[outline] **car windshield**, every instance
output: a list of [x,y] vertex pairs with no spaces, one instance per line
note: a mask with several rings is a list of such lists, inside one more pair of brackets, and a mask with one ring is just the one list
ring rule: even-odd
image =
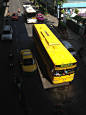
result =
[[33,65],[35,62],[33,58],[28,58],[30,59],[24,59],[23,61],[23,65],[28,66],[29,65]]
[[27,17],[29,18],[36,17],[36,13],[27,13]]
[[69,53],[70,52],[74,52],[76,50],[72,48],[68,48]]
[[12,16],[17,16],[17,14],[13,14]]
[[44,17],[42,15],[38,15],[38,17]]
[[10,31],[3,31],[3,34],[10,34]]

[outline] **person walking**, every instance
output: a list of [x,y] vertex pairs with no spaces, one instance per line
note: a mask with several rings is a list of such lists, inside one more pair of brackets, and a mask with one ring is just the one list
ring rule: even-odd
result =
[[86,38],[86,34],[84,34],[84,36],[82,38],[82,42],[83,44]]

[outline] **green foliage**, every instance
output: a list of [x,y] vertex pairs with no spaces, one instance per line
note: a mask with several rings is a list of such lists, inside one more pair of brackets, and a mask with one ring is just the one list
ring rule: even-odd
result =
[[79,28],[80,26],[76,23],[70,19],[67,18],[66,25],[74,32],[78,34],[79,30]]
[[69,0],[55,0],[57,3],[57,5],[60,5],[60,8],[62,4],[68,1]]
[[38,6],[38,2],[36,2],[36,6]]
[[61,13],[64,14],[65,12],[65,10],[61,10]]
[[45,9],[41,4],[39,8],[39,9],[43,15],[44,14],[47,15],[49,13],[46,11],[46,7]]
[[75,9],[75,13],[78,14],[79,10],[77,9]]
[[67,30],[67,25],[61,21],[60,22],[60,29],[62,30],[64,30],[62,29]]
[[39,6],[42,7],[42,5]]
[[78,15],[75,16],[75,17],[72,18],[78,21],[77,22],[78,24],[81,20],[82,22],[82,16]]
[[48,11],[46,11],[45,10],[44,15],[47,15],[48,13]]

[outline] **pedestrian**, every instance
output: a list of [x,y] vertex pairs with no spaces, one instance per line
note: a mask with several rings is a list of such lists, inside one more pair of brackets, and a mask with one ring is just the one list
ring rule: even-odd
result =
[[84,41],[86,38],[86,33],[84,36]]
[[84,34],[84,36],[82,38],[82,42],[83,44],[86,38],[86,34]]
[[8,9],[8,16],[10,16],[10,11]]

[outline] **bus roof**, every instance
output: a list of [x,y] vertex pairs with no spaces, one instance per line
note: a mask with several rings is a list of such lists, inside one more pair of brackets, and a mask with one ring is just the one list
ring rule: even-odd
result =
[[56,65],[61,65],[71,63],[76,63],[77,61],[76,60],[72,55],[64,46],[59,40],[52,32],[46,25],[47,24],[34,24],[35,27],[40,37],[40,39],[43,45],[51,59],[55,66]]
[[25,9],[27,13],[35,12],[34,13],[36,12],[31,5],[23,5],[23,6]]

